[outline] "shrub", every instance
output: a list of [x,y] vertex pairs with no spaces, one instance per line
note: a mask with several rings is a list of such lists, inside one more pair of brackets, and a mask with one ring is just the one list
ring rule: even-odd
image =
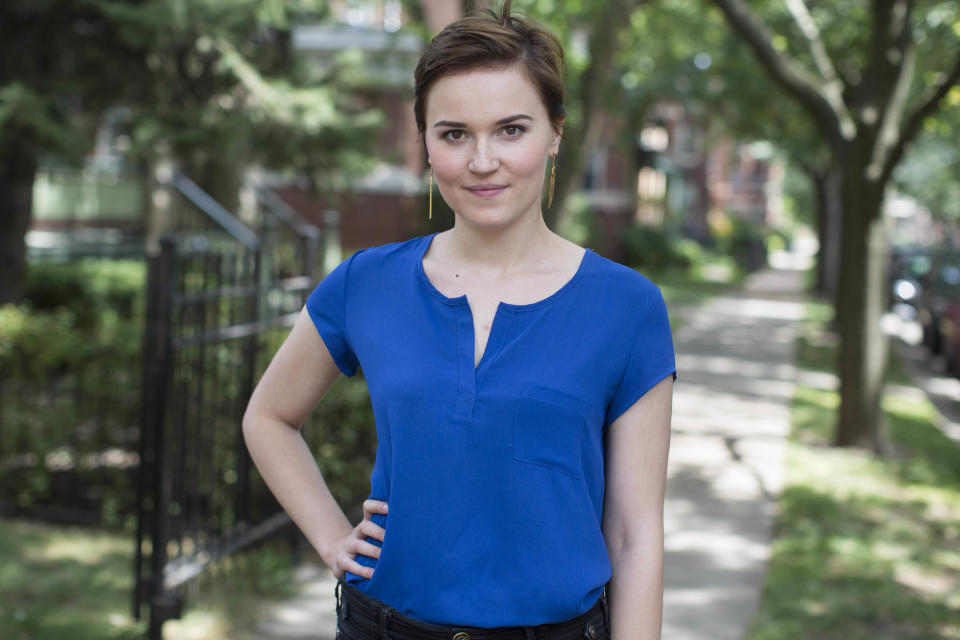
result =
[[623,260],[628,265],[635,268],[657,271],[670,267],[688,268],[691,264],[689,253],[681,253],[677,248],[677,241],[661,228],[637,224],[631,224],[623,229],[620,236]]
[[680,266],[691,267],[701,264],[705,261],[706,256],[702,246],[695,240],[688,238],[679,238],[674,241],[673,249],[677,258],[677,262]]
[[144,265],[136,261],[87,260],[71,263],[39,263],[30,266],[24,302],[0,308],[0,440],[0,483],[11,489],[4,492],[3,501],[25,510],[75,514],[76,519],[88,520],[99,514],[105,522],[120,524],[123,508],[132,501],[129,461],[117,466],[89,462],[92,456],[113,452],[132,452],[136,447],[139,404],[140,352],[143,310]]
[[[86,261],[69,264],[39,264],[31,267],[26,302],[0,307],[0,481],[2,505],[25,513],[50,515],[78,522],[98,521],[108,525],[133,525],[136,452],[139,435],[141,387],[141,347],[143,324],[145,265],[130,261]],[[354,520],[359,518],[362,500],[366,497],[376,442],[374,422],[364,379],[360,376],[333,385],[304,430],[331,490]],[[260,373],[290,330],[278,329],[263,335],[265,347],[256,368]],[[213,438],[211,459],[236,456],[236,441],[226,436]],[[238,380],[228,378],[217,386],[217,398],[233,398],[239,393]],[[235,433],[234,416],[216,415],[216,433]],[[254,491],[252,507],[275,509],[273,501]],[[211,352],[230,359],[234,353],[221,345]]]
[[102,310],[110,310],[121,318],[135,320],[142,318],[144,288],[146,272],[144,262],[129,260],[116,261],[112,260],[85,259],[77,262],[60,263],[44,262],[32,264],[29,268],[24,298],[38,311],[66,310],[74,315],[76,327],[93,328],[98,325]]
[[0,309],[0,378],[16,378],[26,382],[41,383],[53,376],[57,376],[77,363],[82,362],[88,357],[90,342],[75,330],[76,318],[67,308],[38,313],[28,302],[18,305],[7,304]]
[[730,256],[740,265],[748,271],[752,271],[762,266],[766,261],[766,247],[763,229],[754,222],[735,216],[719,216],[712,225],[712,229],[717,251]]
[[145,267],[142,263],[133,261],[85,260],[78,263],[39,263],[30,267],[24,303],[0,307],[0,377],[34,383],[45,383],[67,375],[73,375],[95,361],[104,365],[126,369],[137,366],[143,320]]

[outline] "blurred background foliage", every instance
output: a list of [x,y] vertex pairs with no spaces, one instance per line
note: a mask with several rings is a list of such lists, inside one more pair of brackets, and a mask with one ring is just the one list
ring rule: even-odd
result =
[[11,0],[0,11],[0,213],[0,268],[8,275],[0,287],[0,303],[21,299],[25,274],[24,235],[30,226],[32,180],[39,166],[77,165],[93,148],[98,129],[106,118],[122,135],[120,153],[127,164],[146,177],[156,163],[174,162],[229,210],[236,210],[243,171],[252,163],[302,176],[318,189],[335,185],[370,165],[372,138],[382,122],[381,114],[362,105],[350,91],[358,74],[345,55],[343,64],[320,70],[293,53],[290,27],[298,22],[321,20],[329,14],[326,1],[114,0]]
[[[105,118],[120,132],[122,160],[149,183],[156,165],[173,161],[229,210],[235,210],[244,171],[254,165],[305,182],[312,193],[334,192],[379,162],[375,141],[388,120],[366,98],[378,88],[375,56],[345,49],[330,65],[308,64],[292,43],[294,26],[335,22],[333,5],[325,0],[9,0],[0,10],[0,266],[5,274],[2,300],[18,304],[2,308],[0,346],[3,378],[32,384],[55,380],[98,358],[115,376],[136,358],[143,278],[139,264],[34,265],[27,275],[23,237],[30,224],[29,192],[38,166],[78,165],[88,153]],[[682,104],[686,115],[703,128],[705,147],[729,139],[753,142],[759,151],[787,163],[781,228],[768,229],[734,211],[712,211],[708,229],[691,229],[685,211],[664,198],[661,224],[630,221],[616,232],[622,261],[653,275],[672,269],[694,279],[719,258],[728,259],[732,278],[762,264],[768,246],[789,247],[798,225],[812,225],[826,239],[831,208],[827,179],[840,160],[801,102],[780,89],[720,10],[729,2],[609,0],[532,0],[514,7],[551,27],[567,49],[568,114],[556,203],[545,215],[569,236],[589,246],[602,247],[606,233],[588,204],[578,198],[593,151],[604,140],[619,146],[628,162],[636,162],[637,143],[664,103]],[[871,24],[876,17],[869,3],[853,0],[804,5],[809,24],[798,18],[797,3],[764,0],[748,4],[754,18],[768,29],[772,49],[807,70],[822,69],[825,54],[852,93],[871,88]],[[894,175],[895,188],[918,199],[940,220],[953,224],[958,216],[958,139],[960,90],[955,87],[944,96],[941,112],[930,112]],[[904,90],[914,96],[941,84],[957,51],[960,12],[956,0],[940,0],[916,6],[909,15],[915,68]],[[96,397],[96,383],[105,391],[135,384],[130,366],[121,379],[81,374],[72,383],[78,395]],[[423,3],[405,0],[406,31],[428,38],[432,32]]]
[[[142,260],[86,260],[61,263],[27,259],[24,237],[31,227],[31,191],[39,168],[90,168],[99,129],[109,121],[122,168],[142,184],[143,211],[151,209],[158,167],[178,166],[230,211],[236,211],[245,174],[253,166],[286,178],[335,203],[335,195],[388,159],[378,142],[394,121],[376,105],[391,54],[345,49],[321,66],[309,61],[295,47],[292,30],[299,24],[335,24],[343,11],[359,10],[373,2],[313,0],[5,0],[0,6],[0,485],[6,511],[102,525],[128,532],[132,529],[141,373],[145,270]],[[830,59],[851,118],[865,131],[887,112],[893,129],[907,126],[909,111],[960,70],[960,1],[909,3],[910,64],[899,94],[877,92],[889,79],[873,67],[878,28],[876,6],[898,4],[852,0],[821,2],[685,0],[530,0],[513,6],[553,29],[566,49],[567,122],[560,160],[557,199],[544,216],[566,236],[595,250],[615,245],[620,260],[652,277],[681,305],[739,280],[764,263],[767,251],[791,247],[802,228],[811,227],[821,239],[816,288],[837,293],[839,264],[829,273],[824,247],[840,238],[837,170],[863,173],[795,94],[782,89],[722,8],[746,8],[766,32],[772,51],[816,81]],[[622,193],[631,211],[650,206],[663,214],[652,221],[633,216],[611,231],[584,192],[600,146],[618,150],[632,176],[662,159],[643,140],[646,131],[668,128],[663,105],[676,106],[704,134],[691,153],[736,141],[757,157],[783,164],[782,215],[773,229],[730,207],[711,210],[705,226],[692,224],[686,205],[670,198],[681,179],[669,172],[663,193],[644,203],[633,182]],[[960,88],[952,87],[922,119],[885,187],[915,198],[931,215],[940,240],[956,237],[960,204]],[[353,519],[367,490],[375,433],[364,381],[358,377],[335,383],[308,428],[322,471]],[[412,33],[425,43],[434,32],[424,1],[402,0],[405,22],[393,38]],[[283,330],[269,336],[270,353],[281,343]],[[820,423],[834,419],[833,405],[816,417]],[[903,111],[882,111],[902,97]],[[465,11],[486,6],[465,1]],[[844,356],[830,352],[831,366]],[[817,90],[831,84],[820,76]],[[865,276],[853,285],[866,290]]]
[[[173,162],[229,210],[235,210],[245,170],[254,165],[302,182],[314,194],[334,193],[382,161],[375,142],[389,120],[368,98],[379,89],[384,57],[347,48],[323,66],[308,62],[293,44],[296,25],[334,23],[338,16],[327,0],[9,0],[0,10],[0,266],[5,274],[0,319],[0,375],[9,389],[59,385],[88,400],[89,412],[103,411],[109,392],[130,388],[131,403],[114,402],[124,429],[136,431],[137,360],[143,313],[143,264],[135,262],[35,263],[27,273],[23,237],[30,225],[30,189],[38,167],[82,165],[105,119],[113,124],[123,162],[146,182],[145,199],[157,165]],[[660,106],[678,103],[704,133],[704,148],[732,139],[753,144],[755,154],[786,163],[780,227],[767,228],[734,210],[711,211],[706,229],[691,228],[686,211],[664,196],[656,205],[664,210],[659,224],[632,219],[615,231],[620,260],[654,277],[733,282],[763,263],[768,248],[788,248],[802,224],[818,230],[825,246],[831,209],[828,179],[839,157],[801,103],[780,89],[723,14],[725,2],[610,0],[530,0],[513,8],[549,25],[566,47],[567,118],[556,203],[545,216],[569,237],[590,247],[605,247],[609,234],[580,192],[594,152],[601,143],[612,145],[638,170],[637,144],[649,126],[662,126]],[[931,112],[893,176],[896,188],[922,202],[934,217],[953,226],[958,216],[958,139],[960,90],[955,87],[944,96],[941,112]],[[850,90],[869,88],[872,11],[868,2],[842,0],[805,5],[821,46]],[[914,7],[910,17],[916,70],[905,90],[913,96],[943,82],[947,62],[957,56],[960,8],[955,0],[939,0]],[[807,70],[823,67],[809,32],[790,3],[767,0],[748,4],[753,16],[769,30],[771,47]],[[427,39],[433,32],[422,2],[405,0],[403,31]],[[41,414],[8,400],[4,416]],[[40,451],[67,436],[60,433],[36,442]],[[49,398],[43,411],[62,411],[61,403]],[[65,425],[83,422],[80,415],[54,421]],[[21,404],[32,393],[13,391]],[[465,11],[484,6],[472,1]]]

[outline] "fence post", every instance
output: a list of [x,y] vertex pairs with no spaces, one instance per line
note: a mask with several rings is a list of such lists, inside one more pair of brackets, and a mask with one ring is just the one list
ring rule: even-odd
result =
[[149,601],[153,592],[152,576],[143,576],[143,546],[147,528],[151,525],[147,512],[147,500],[150,500],[151,512],[155,511],[156,503],[152,482],[147,481],[152,478],[156,452],[154,437],[157,430],[156,421],[162,402],[156,398],[157,380],[160,376],[157,365],[162,359],[163,332],[162,311],[166,303],[162,298],[163,290],[163,258],[158,254],[146,258],[147,267],[145,320],[141,351],[141,377],[140,430],[138,448],[139,463],[137,472],[136,503],[138,513],[134,562],[135,586],[133,594],[133,617],[139,621],[143,601]]
[[[167,396],[172,367],[171,356],[171,328],[173,296],[176,286],[176,249],[174,240],[165,236],[160,243],[160,254],[149,260],[146,322],[143,345],[143,383],[141,408],[140,469],[138,475],[138,513],[137,546],[135,553],[137,587],[135,591],[135,617],[139,618],[141,604],[146,600],[150,607],[149,636],[150,640],[161,640],[163,621],[179,616],[179,600],[176,595],[163,593],[168,523],[169,484],[165,472],[165,432]],[[149,528],[151,540],[149,577],[143,578],[143,541]]]

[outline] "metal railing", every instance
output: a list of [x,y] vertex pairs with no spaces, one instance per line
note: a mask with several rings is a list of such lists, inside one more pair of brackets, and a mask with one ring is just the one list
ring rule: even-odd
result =
[[184,176],[175,172],[171,184],[210,221],[209,231],[166,235],[161,241],[159,255],[149,259],[146,326],[143,347],[143,392],[141,410],[140,469],[137,492],[138,522],[136,537],[134,612],[138,618],[144,604],[150,609],[149,638],[160,639],[165,620],[180,617],[183,605],[181,587],[219,559],[269,536],[290,522],[251,466],[242,435],[241,419],[256,380],[299,313],[313,285],[322,247],[322,235],[269,191],[256,190],[264,209],[256,233]]

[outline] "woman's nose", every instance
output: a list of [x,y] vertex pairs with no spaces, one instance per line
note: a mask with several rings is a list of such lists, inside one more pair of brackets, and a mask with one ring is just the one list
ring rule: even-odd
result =
[[499,166],[499,161],[492,152],[490,145],[481,140],[479,143],[474,146],[474,150],[468,166],[469,170],[476,173],[489,173],[496,170]]

